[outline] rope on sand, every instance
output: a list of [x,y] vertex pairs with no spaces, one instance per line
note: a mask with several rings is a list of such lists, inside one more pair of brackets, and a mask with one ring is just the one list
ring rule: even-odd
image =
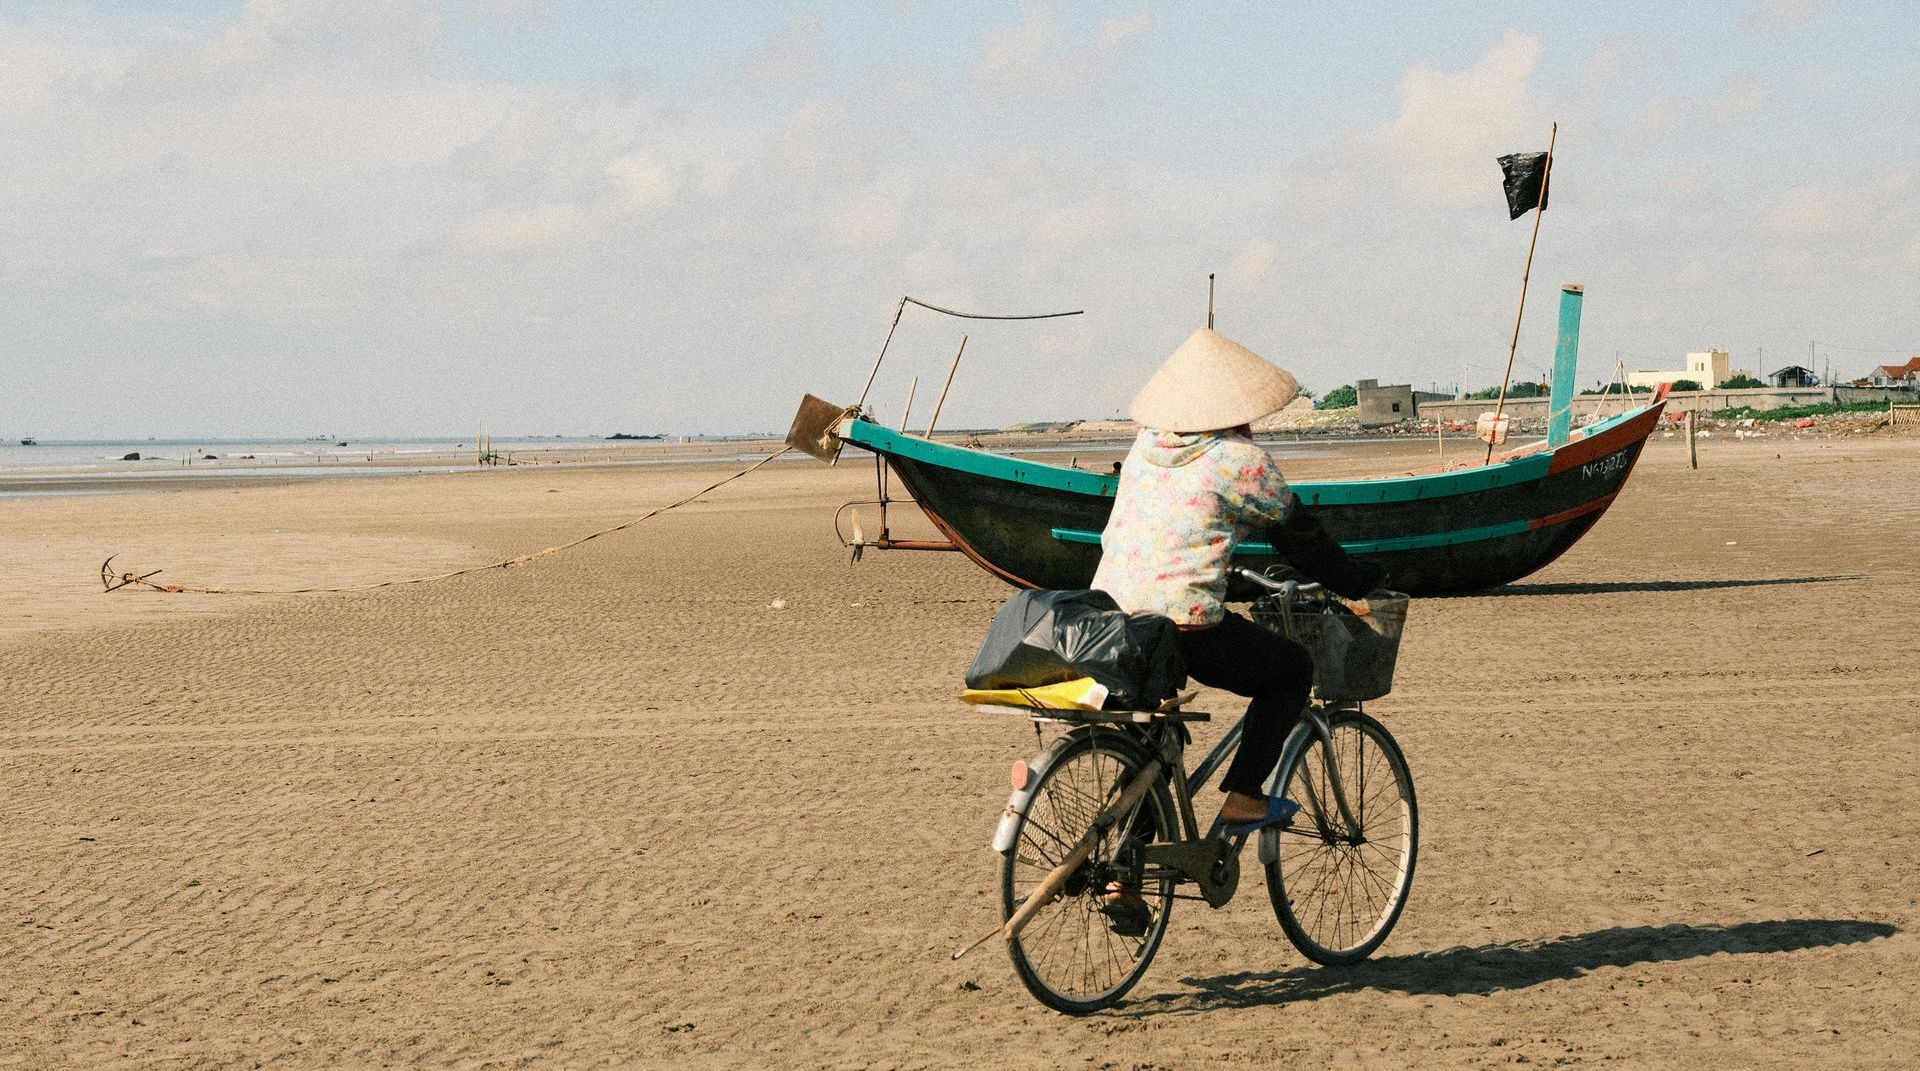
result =
[[289,589],[220,588],[159,583],[149,579],[162,571],[157,569],[140,575],[130,571],[115,573],[111,567],[115,556],[110,556],[100,567],[100,577],[105,593],[129,587],[139,587],[159,592],[228,595],[287,595],[365,591],[445,580],[490,569],[516,566],[571,549],[603,536],[618,532],[659,515],[690,503],[713,491],[755,471],[790,451],[792,447],[784,447],[745,468],[687,496],[624,522],[588,534],[569,542],[496,562],[472,566],[437,574],[334,587],[308,587]]

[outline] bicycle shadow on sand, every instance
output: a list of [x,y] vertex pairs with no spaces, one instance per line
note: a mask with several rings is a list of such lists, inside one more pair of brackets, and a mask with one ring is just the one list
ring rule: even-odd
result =
[[1434,597],[1457,598],[1583,595],[1629,593],[1664,593],[1861,581],[1869,578],[1864,574],[1837,574],[1815,576],[1714,580],[1651,580],[1647,581],[1512,583],[1493,588]]
[[1793,919],[1722,925],[1679,924],[1612,928],[1536,942],[1509,942],[1371,959],[1350,967],[1305,966],[1274,972],[1242,972],[1207,978],[1182,978],[1194,991],[1150,995],[1129,1001],[1120,1014],[1138,1015],[1176,1014],[1310,1000],[1369,989],[1421,996],[1484,995],[1581,977],[1597,969],[1679,961],[1719,954],[1777,953],[1861,943],[1892,936],[1899,930],[1891,924],[1861,920]]

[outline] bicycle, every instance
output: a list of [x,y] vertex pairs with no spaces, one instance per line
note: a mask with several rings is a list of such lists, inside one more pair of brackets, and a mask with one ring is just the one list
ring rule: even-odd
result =
[[[1069,731],[1012,771],[1013,791],[993,841],[1001,861],[1003,926],[953,955],[957,958],[997,934],[1005,938],[1016,972],[1027,989],[1045,1005],[1073,1015],[1094,1012],[1117,1003],[1143,976],[1163,940],[1175,899],[1196,899],[1218,909],[1237,892],[1244,835],[1225,836],[1217,816],[1202,837],[1192,797],[1231,756],[1245,719],[1236,722],[1190,774],[1183,764],[1189,722],[1210,721],[1210,715],[1183,709],[1189,692],[1150,711],[1066,711],[1007,706],[1035,722],[1064,724]],[[1325,966],[1365,960],[1386,939],[1403,910],[1411,884],[1418,843],[1417,804],[1405,757],[1389,732],[1356,701],[1315,697],[1287,738],[1267,789],[1301,805],[1289,822],[1257,832],[1270,900],[1283,932],[1308,959]],[[1325,613],[1331,600],[1318,586],[1283,582],[1238,568],[1236,574],[1270,591],[1280,613]],[[1114,889],[1135,890],[1150,912],[1143,933],[1122,933],[1104,910]]]

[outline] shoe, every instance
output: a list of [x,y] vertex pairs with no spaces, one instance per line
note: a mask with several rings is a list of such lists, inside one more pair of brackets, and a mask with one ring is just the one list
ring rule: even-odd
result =
[[1220,829],[1221,835],[1229,837],[1246,836],[1263,829],[1276,826],[1285,826],[1300,811],[1300,805],[1283,797],[1268,797],[1268,812],[1265,817],[1249,821],[1223,823]]
[[1138,893],[1114,881],[1107,886],[1106,896],[1113,898],[1105,901],[1099,909],[1100,913],[1108,918],[1110,929],[1118,936],[1137,937],[1146,935],[1152,921],[1152,910]]

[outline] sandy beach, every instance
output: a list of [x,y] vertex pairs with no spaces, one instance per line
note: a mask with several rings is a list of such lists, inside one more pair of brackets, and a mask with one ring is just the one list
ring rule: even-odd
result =
[[[299,481],[0,502],[9,587],[0,621],[0,1067],[987,1067],[1420,1066],[1905,1067],[1919,1047],[1920,711],[1916,709],[1920,436],[1854,438],[1708,439],[1693,472],[1677,439],[1655,438],[1613,510],[1570,554],[1522,583],[1479,596],[1415,601],[1394,694],[1370,706],[1404,743],[1421,796],[1420,864],[1407,914],[1373,962],[1347,970],[1311,966],[1284,939],[1253,873],[1223,911],[1181,902],[1154,969],[1118,1010],[1075,1020],[1037,1006],[994,946],[954,963],[948,954],[998,921],[991,832],[1006,795],[1007,765],[1035,748],[1027,726],[961,708],[952,694],[1005,587],[957,555],[882,553],[850,566],[829,527],[834,506],[872,494],[871,464],[776,463],[686,508],[523,567],[373,592],[292,596],[101,595],[95,575],[104,557],[175,583],[264,587],[367,582],[506,558],[630,518],[742,467],[730,461]],[[1388,441],[1288,463],[1294,477],[1421,465],[1430,445]],[[1235,701],[1209,693],[1201,708],[1233,714]]]

